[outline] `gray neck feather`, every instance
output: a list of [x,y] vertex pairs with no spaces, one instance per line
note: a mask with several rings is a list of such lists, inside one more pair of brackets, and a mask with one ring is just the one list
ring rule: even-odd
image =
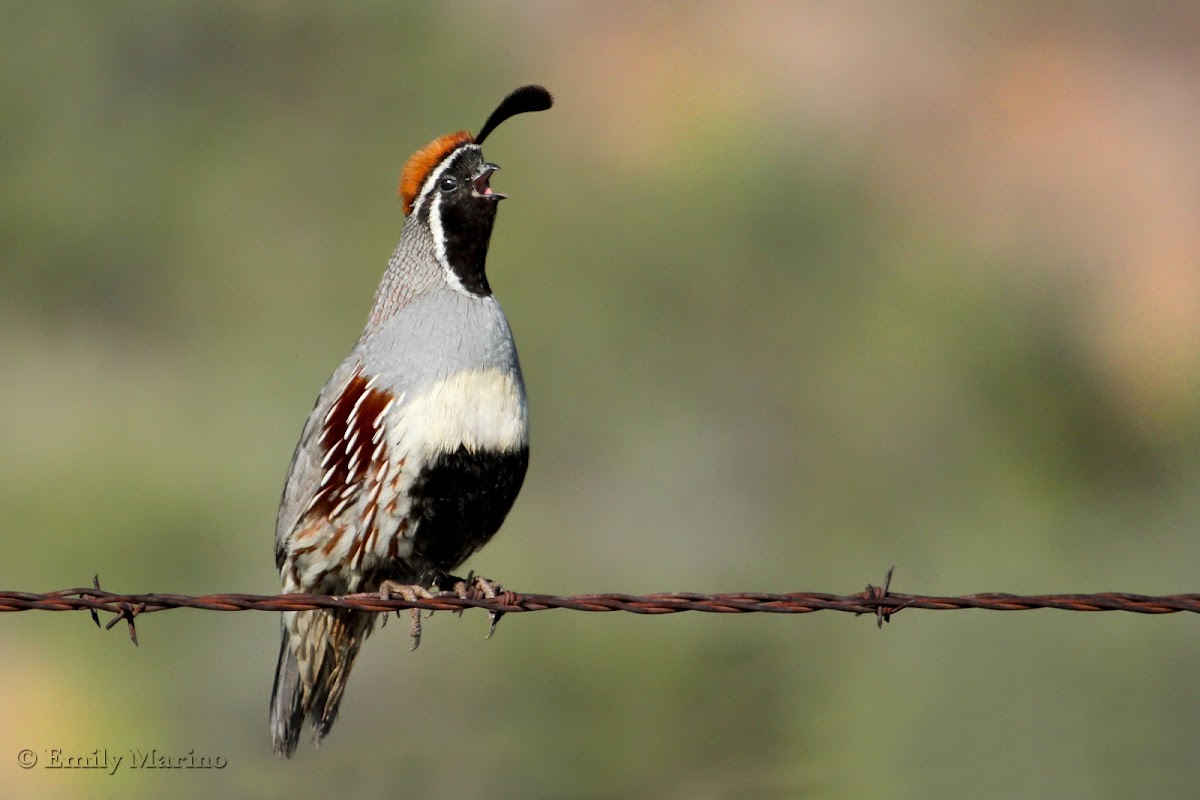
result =
[[398,242],[375,294],[368,321],[363,334],[364,338],[378,330],[380,326],[418,295],[445,283],[443,272],[435,257],[433,239],[427,228],[413,215],[407,219]]

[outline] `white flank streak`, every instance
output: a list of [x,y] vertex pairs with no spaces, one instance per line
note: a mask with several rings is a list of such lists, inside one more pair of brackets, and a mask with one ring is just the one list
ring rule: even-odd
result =
[[[360,370],[356,370],[350,377],[345,380],[334,396],[339,399],[346,389],[353,378],[359,374]],[[326,426],[331,419],[337,408],[338,404],[336,398],[324,418],[323,422]]]
[[336,465],[329,468],[324,474],[319,485],[324,486],[328,484],[329,480],[336,468]]
[[[368,394],[368,388],[364,388],[359,397],[353,405],[348,417],[348,425],[353,422]],[[371,379],[373,382],[374,378]]]
[[370,391],[378,377],[378,374],[375,374],[367,381],[364,387],[363,392],[365,397],[366,392]]
[[[381,428],[381,423],[393,406],[397,401],[397,397],[391,397],[388,401],[373,422],[373,426],[377,429]],[[407,393],[402,393],[399,398],[402,401]]]
[[340,496],[342,499],[347,498],[354,494],[357,488],[355,485],[348,485],[341,491]]
[[527,413],[526,402],[513,373],[496,368],[477,370],[466,370],[434,383],[404,407],[405,424],[394,426],[390,443],[396,452],[404,452],[401,446],[405,431],[420,432],[420,443],[432,451],[452,450],[463,444],[470,450],[512,451],[526,445],[528,441]]
[[389,463],[385,462],[380,465],[380,466],[377,472],[376,479],[376,484],[381,484],[387,471],[389,467]]
[[358,461],[361,451],[355,450],[348,463],[347,470],[346,483],[349,484],[353,482]]
[[365,528],[365,533],[363,536],[363,546],[359,550],[356,557],[355,569],[361,570],[365,556],[369,548],[368,546],[371,532],[375,528]]
[[337,452],[337,447],[331,447],[326,454],[322,460],[319,466],[323,469],[328,467],[330,461]]
[[378,442],[370,457],[370,461],[377,461],[380,457],[382,453],[384,445],[383,441],[381,439],[382,432],[374,438]]
[[336,517],[345,509],[349,502],[351,498],[344,498],[338,504],[332,511],[330,514],[330,518]]
[[346,442],[345,449],[346,454],[350,455],[359,435],[359,431],[355,429]]

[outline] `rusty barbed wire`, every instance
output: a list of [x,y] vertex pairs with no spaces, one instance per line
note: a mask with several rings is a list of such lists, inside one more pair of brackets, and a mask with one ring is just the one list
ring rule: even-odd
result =
[[874,615],[880,627],[901,609],[1023,611],[1043,609],[1084,612],[1120,611],[1142,614],[1200,613],[1200,593],[1152,596],[1120,592],[1026,595],[984,593],[954,596],[932,596],[891,592],[890,585],[892,573],[890,569],[882,588],[868,584],[864,591],[846,596],[819,592],[766,593],[748,592],[709,594],[678,592],[635,595],[612,593],[563,596],[506,591],[493,599],[474,593],[465,597],[450,594],[409,600],[393,596],[385,599],[377,593],[338,595],[296,594],[273,595],[217,594],[194,596],[161,593],[121,594],[100,589],[97,577],[90,588],[75,588],[43,593],[0,591],[0,613],[36,610],[49,611],[88,610],[98,626],[98,611],[116,615],[105,627],[109,629],[122,620],[127,622],[131,640],[138,643],[133,619],[142,614],[182,608],[216,611],[298,611],[318,609],[346,609],[382,613],[411,609],[461,611],[474,607],[505,614],[559,609],[588,612],[624,612],[647,615],[693,612],[734,614],[753,613],[801,614],[824,611]]

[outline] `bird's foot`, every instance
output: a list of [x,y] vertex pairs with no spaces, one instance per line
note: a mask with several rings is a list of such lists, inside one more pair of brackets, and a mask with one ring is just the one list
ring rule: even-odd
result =
[[[509,594],[500,584],[492,580],[476,575],[472,570],[465,579],[448,576],[451,582],[451,593],[455,596],[465,599],[477,600],[482,599],[495,599]],[[504,611],[488,610],[490,624],[486,638],[490,639],[494,632]],[[455,613],[461,614],[461,609]]]
[[[444,596],[448,593],[438,591],[436,587],[432,590],[418,584],[406,584],[390,580],[384,580],[380,585],[380,597],[385,600],[399,597],[408,601],[433,599],[440,596]],[[417,649],[420,643],[422,631],[422,624],[421,609],[412,607],[409,611],[410,619],[410,635],[413,641],[410,651]]]

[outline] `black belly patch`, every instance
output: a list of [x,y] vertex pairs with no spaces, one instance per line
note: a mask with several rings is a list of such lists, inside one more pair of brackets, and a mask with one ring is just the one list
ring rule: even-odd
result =
[[492,451],[469,451],[461,445],[456,451],[441,455],[422,471],[411,488],[413,516],[418,522],[409,563],[416,573],[453,570],[494,535],[510,510],[522,485],[528,463],[528,448],[502,453]]

